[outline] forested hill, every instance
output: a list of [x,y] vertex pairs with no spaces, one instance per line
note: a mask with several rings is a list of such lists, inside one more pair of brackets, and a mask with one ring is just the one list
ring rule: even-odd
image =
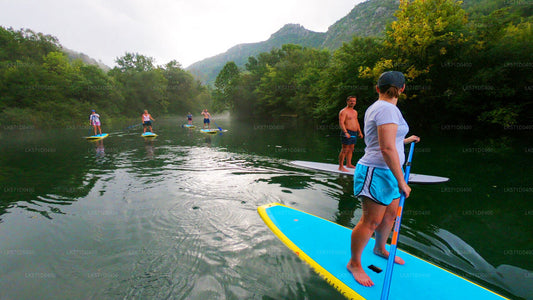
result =
[[234,61],[238,67],[243,67],[249,56],[254,56],[263,52],[268,52],[274,48],[279,48],[284,44],[294,44],[309,47],[334,50],[339,48],[343,42],[348,42],[352,40],[353,36],[358,36],[362,37],[382,35],[387,24],[393,20],[393,13],[398,8],[399,0],[370,0],[357,5],[345,16],[329,27],[327,32],[321,33],[308,30],[302,26],[297,24],[287,24],[274,34],[267,40],[262,42],[242,44],[230,48],[227,52],[202,60],[191,65],[187,69],[197,76],[202,81],[208,83],[213,83],[217,75],[225,64],[230,61]]
[[155,66],[153,58],[136,53],[128,53],[116,59],[117,66],[107,71],[99,66],[98,62],[82,54],[71,51],[66,51],[57,38],[27,29],[17,30],[0,26],[0,112],[3,116],[0,120],[0,130],[4,128],[32,128],[55,127],[81,128],[86,127],[91,109],[95,109],[102,117],[103,124],[109,128],[113,122],[119,123],[133,119],[137,120],[146,108],[156,117],[168,113],[177,113],[184,114],[188,111],[199,111],[208,105],[211,99],[208,89],[200,83],[176,61],[172,61],[162,66]]
[[[383,36],[387,25],[395,19],[394,13],[399,7],[399,0],[369,0],[358,4],[344,17],[340,19],[329,27],[327,32],[323,33],[310,31],[298,24],[288,24],[272,35],[268,40],[260,42],[240,44],[231,48],[225,52],[195,63],[186,68],[204,83],[213,83],[217,75],[227,62],[232,61],[239,67],[243,67],[249,56],[255,56],[263,52],[268,52],[274,48],[280,48],[284,44],[293,44],[321,49],[328,49],[332,51],[351,41],[354,37],[374,37]],[[527,9],[528,5],[519,5],[524,1],[494,0],[463,0],[463,7],[470,15],[487,14],[510,4],[516,3],[517,9]]]
[[84,63],[89,65],[93,65],[97,66],[101,69],[106,72],[112,69],[101,61],[101,60],[97,61],[96,59],[92,58],[87,55],[83,53],[79,52],[63,47],[61,48],[62,52],[63,52],[67,55],[70,60],[80,60]]
[[326,39],[326,34],[311,31],[306,29],[302,26],[297,24],[287,24],[275,33],[266,41],[255,43],[240,44],[231,48],[226,52],[203,60],[195,63],[186,69],[198,77],[202,82],[213,83],[216,77],[224,65],[229,61],[233,61],[239,66],[243,66],[246,62],[249,56],[256,55],[263,52],[267,52],[274,48],[278,48],[285,44],[291,43],[309,47],[320,47]]
[[[394,13],[395,20],[388,24],[381,37],[354,37],[334,51],[291,44],[249,57],[243,68],[230,61],[222,68],[214,83],[213,101],[216,106],[229,109],[237,116],[260,118],[284,115],[297,115],[305,119],[313,118],[327,124],[334,124],[340,108],[344,107],[347,95],[356,95],[358,110],[363,111],[376,99],[375,82],[383,71],[394,69],[405,73],[408,84],[400,104],[402,111],[416,128],[460,128],[465,123],[469,129],[476,125],[485,129],[497,127],[506,129],[527,128],[533,120],[530,112],[533,107],[533,77],[531,57],[533,50],[533,3],[528,1],[488,0],[471,0],[466,4],[456,0],[411,0],[402,2]],[[341,39],[342,28],[352,28],[347,18],[331,27],[339,29],[337,36]],[[379,0],[373,0],[363,3],[368,5]]]
[[345,42],[350,42],[354,36],[362,37],[377,36],[382,36],[387,24],[391,22],[394,18],[393,14],[398,8],[399,4],[399,0],[370,0],[357,5],[345,16],[329,27],[324,41],[320,47],[332,50],[338,49]]

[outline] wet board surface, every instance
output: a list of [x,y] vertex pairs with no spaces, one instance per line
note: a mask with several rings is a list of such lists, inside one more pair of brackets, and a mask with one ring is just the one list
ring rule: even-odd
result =
[[[353,176],[355,169],[353,168],[346,168],[350,171],[346,172],[340,171],[338,168],[338,164],[325,163],[306,161],[300,161],[291,161],[291,164],[302,167],[316,170],[335,173],[349,175]],[[434,184],[443,183],[449,181],[449,178],[445,177],[436,176],[411,173],[409,179],[409,183],[418,184]]]
[[213,129],[201,129],[200,131],[203,133],[211,134],[215,134],[225,132],[227,132],[227,130]]
[[148,137],[146,138],[151,137],[156,137],[157,135],[157,134],[150,132],[146,132],[141,135],[143,137]]
[[[387,260],[373,253],[374,239],[370,239],[362,255],[362,260],[366,272],[374,283],[373,287],[365,287],[356,282],[352,275],[346,268],[351,255],[350,250],[351,234],[352,230],[316,216],[276,203],[272,203],[258,207],[258,212],[263,220],[276,236],[299,257],[306,262],[331,285],[349,299],[380,299],[387,264]],[[479,285],[417,257],[398,249],[396,254],[405,260],[405,265],[395,265],[392,280],[389,299],[407,299],[411,300],[420,299],[507,299]],[[372,266],[376,271],[371,270],[368,266]]]
[[105,138],[109,136],[109,134],[105,133],[100,134],[91,136],[87,136],[86,139],[89,140],[96,140]]

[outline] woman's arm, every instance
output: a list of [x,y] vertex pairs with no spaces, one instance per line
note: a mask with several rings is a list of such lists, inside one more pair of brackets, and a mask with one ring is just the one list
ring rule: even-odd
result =
[[405,139],[404,140],[404,144],[408,144],[412,142],[418,143],[420,141],[420,137],[416,136],[417,135],[413,135]]

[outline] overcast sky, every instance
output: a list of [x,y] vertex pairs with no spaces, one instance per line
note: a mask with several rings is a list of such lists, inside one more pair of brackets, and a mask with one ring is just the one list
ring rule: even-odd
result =
[[57,37],[64,47],[86,54],[112,67],[116,58],[122,56],[126,52],[138,53],[155,58],[156,65],[162,65],[172,60],[177,60],[184,68],[198,61],[224,52],[237,44],[263,41],[287,23],[298,23],[310,30],[324,32],[336,21],[348,14],[355,5],[363,0],[268,0],[263,1],[249,0],[60,0],[0,0],[0,26],[17,29],[27,28]]

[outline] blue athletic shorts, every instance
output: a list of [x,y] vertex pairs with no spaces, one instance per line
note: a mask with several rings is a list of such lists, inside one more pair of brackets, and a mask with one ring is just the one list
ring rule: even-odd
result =
[[389,169],[370,167],[359,164],[357,164],[354,175],[354,195],[359,196],[365,196],[377,203],[383,205],[388,205],[395,199],[400,198],[400,194],[397,180]]
[[205,124],[209,124],[210,123],[210,119],[207,119],[205,117],[203,123]]
[[347,139],[345,133],[341,131],[340,135],[341,137],[341,143],[345,145],[355,145],[356,143],[356,138],[358,133],[354,131],[348,130],[347,129],[348,133],[353,137]]

